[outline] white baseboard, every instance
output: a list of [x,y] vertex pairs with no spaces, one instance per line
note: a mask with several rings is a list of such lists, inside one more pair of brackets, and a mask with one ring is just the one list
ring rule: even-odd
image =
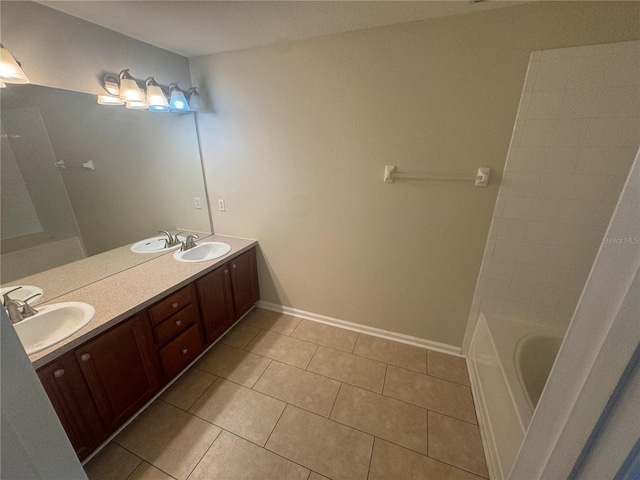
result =
[[267,302],[261,300],[256,303],[256,307],[302,318],[309,320],[334,326],[357,332],[427,349],[457,356],[464,357],[461,353],[461,348],[451,345],[420,338],[400,333],[385,330],[365,325],[355,323],[330,317],[294,308]]

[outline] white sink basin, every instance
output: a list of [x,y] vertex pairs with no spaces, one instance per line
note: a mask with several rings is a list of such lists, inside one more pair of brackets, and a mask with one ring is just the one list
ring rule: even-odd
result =
[[38,287],[30,285],[15,285],[11,286],[0,288],[0,301],[4,306],[4,299],[3,295],[8,292],[17,288],[18,287],[22,287],[9,294],[10,299],[18,300],[22,301],[35,295],[39,295],[28,301],[28,305],[36,305],[41,299],[43,294],[43,290]]
[[41,307],[35,315],[13,325],[26,351],[29,355],[45,349],[61,341],[75,333],[85,326],[93,317],[95,313],[95,308],[87,303],[79,302],[64,302]]
[[[165,251],[165,252],[173,250],[180,247],[180,244],[168,248],[164,248],[166,236],[162,235],[145,239],[135,243],[130,247],[130,250],[135,253],[156,253]],[[185,240],[185,237],[181,235],[178,235],[178,238],[181,242]]]
[[229,244],[221,242],[203,242],[186,251],[176,251],[173,256],[177,260],[184,262],[201,262],[215,259],[227,254],[231,251],[231,247]]

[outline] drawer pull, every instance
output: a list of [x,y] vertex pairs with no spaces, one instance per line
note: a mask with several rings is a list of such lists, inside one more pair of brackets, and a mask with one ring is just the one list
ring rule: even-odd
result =
[[89,360],[90,358],[90,354],[86,353],[84,354],[82,354],[80,358],[81,360],[81,361],[85,362]]
[[63,376],[65,374],[65,370],[63,369],[58,369],[54,371],[53,374],[55,378],[59,378]]
[[232,268],[235,269],[236,269],[236,264],[232,264]]
[[171,307],[174,309],[178,308],[179,304],[176,302],[175,302],[171,304]]
[[180,326],[182,323],[182,321],[181,320],[177,320],[174,322],[176,326]]
[[185,348],[181,350],[182,355],[183,354],[186,354],[188,351],[189,350]]

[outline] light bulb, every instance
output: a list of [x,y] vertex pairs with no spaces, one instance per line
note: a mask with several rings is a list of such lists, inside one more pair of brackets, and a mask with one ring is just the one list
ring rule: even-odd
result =
[[188,103],[184,94],[178,87],[177,83],[174,83],[169,86],[171,94],[169,103],[171,110],[178,111],[189,111]]
[[131,76],[128,72],[128,68],[120,72],[120,98],[126,102],[145,102],[145,96],[140,89],[137,83]]

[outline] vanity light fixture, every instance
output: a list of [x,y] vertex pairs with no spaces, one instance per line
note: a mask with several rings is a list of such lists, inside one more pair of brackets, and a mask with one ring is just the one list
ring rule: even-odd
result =
[[120,78],[119,93],[121,99],[126,102],[145,102],[145,96],[139,87],[136,81],[129,73],[129,69],[125,69],[120,72],[119,77]]
[[0,81],[5,84],[8,83],[23,84],[30,83],[28,78],[22,69],[21,65],[4,46],[0,42]]
[[0,88],[5,88],[6,86],[6,84],[4,82],[0,81]]
[[203,105],[201,97],[198,91],[197,92],[197,87],[190,87],[187,92],[189,99],[188,105],[191,111],[197,111],[202,110]]
[[186,98],[183,91],[179,88],[177,83],[173,83],[169,85],[170,97],[170,107],[172,111],[189,111],[189,106]]
[[145,80],[146,92],[146,102],[149,106],[149,111],[160,112],[164,112],[169,111],[169,103],[165,94],[161,87],[158,85],[153,76]]
[[200,110],[202,106],[202,101],[196,87],[190,87],[186,93],[178,87],[178,83],[171,83],[168,88],[158,84],[153,76],[147,78],[144,82],[137,80],[130,75],[129,68],[121,71],[119,75],[109,74],[104,75],[102,85],[108,94],[97,94],[97,103],[103,105],[125,105],[127,109],[138,110],[148,110],[152,112],[172,112],[180,113]]

